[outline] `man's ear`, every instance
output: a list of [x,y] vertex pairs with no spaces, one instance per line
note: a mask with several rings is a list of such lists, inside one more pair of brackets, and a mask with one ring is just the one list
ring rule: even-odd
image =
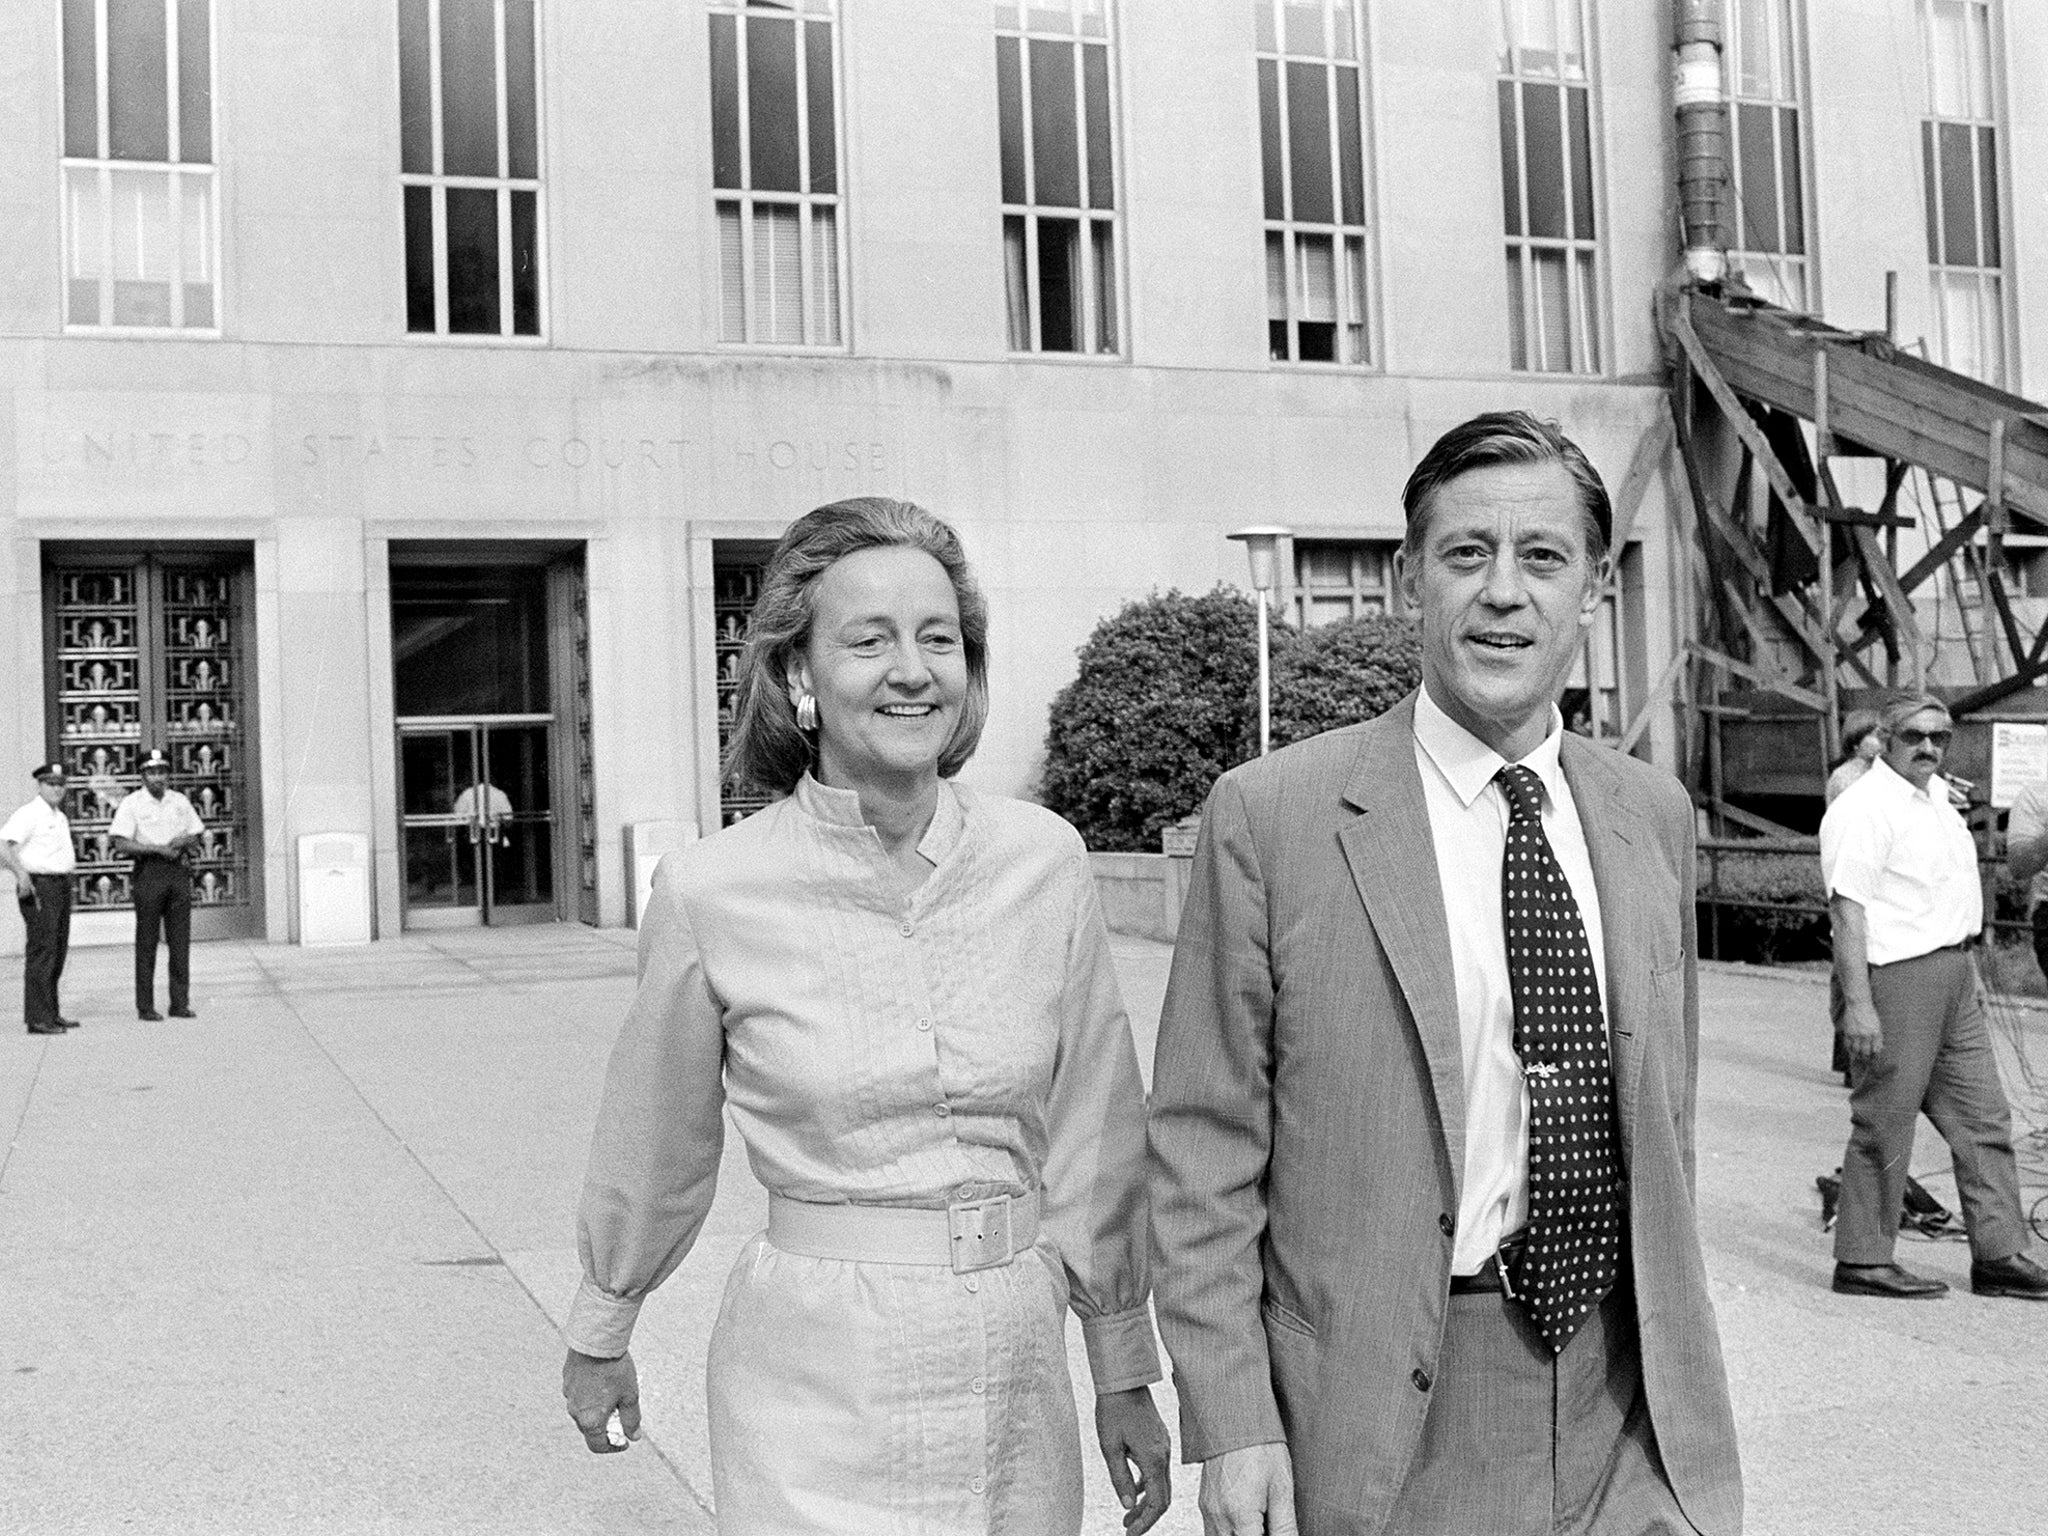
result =
[[1415,589],[1420,576],[1415,563],[1410,560],[1408,547],[1405,542],[1397,548],[1393,558],[1393,574],[1394,584],[1408,610],[1417,611],[1420,607],[1419,594]]
[[1601,602],[1607,591],[1613,568],[1612,554],[1604,554],[1596,561],[1586,590],[1582,596],[1578,622],[1581,628],[1591,627],[1597,616]]

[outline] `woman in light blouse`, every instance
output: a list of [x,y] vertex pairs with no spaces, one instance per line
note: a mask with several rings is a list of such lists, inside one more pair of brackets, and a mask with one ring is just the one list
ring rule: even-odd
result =
[[770,1196],[769,1223],[733,1264],[711,1340],[707,1381],[715,1499],[722,1532],[1076,1532],[1082,1512],[1080,1447],[1064,1345],[1064,1312],[1079,1316],[1096,1393],[1096,1433],[1133,1533],[1147,1529],[1168,1505],[1168,1441],[1148,1388],[1160,1376],[1148,1306],[1143,1102],[1137,1064],[1081,839],[1049,811],[956,786],[987,716],[987,611],[950,526],[907,502],[862,498],[818,508],[791,527],[771,559],[749,627],[730,772],[784,798],[661,863],[640,935],[640,987],[613,1052],[582,1200],[579,1239],[585,1275],[568,1321],[564,1397],[591,1450],[608,1451],[607,1417],[638,1437],[637,1384],[627,1342],[642,1299],[684,1259],[711,1205],[727,1109]]

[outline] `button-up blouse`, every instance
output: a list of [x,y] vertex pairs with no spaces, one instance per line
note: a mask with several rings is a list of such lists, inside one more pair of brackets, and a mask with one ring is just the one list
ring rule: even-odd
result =
[[573,1349],[604,1358],[624,1352],[641,1302],[687,1255],[712,1202],[728,1108],[757,1178],[770,1192],[805,1202],[941,1208],[954,1201],[1041,1190],[1041,1233],[1061,1254],[1098,1393],[1149,1383],[1160,1376],[1149,1318],[1143,1091],[1086,854],[1078,834],[1046,809],[945,784],[919,850],[935,867],[916,892],[903,896],[877,832],[862,820],[857,796],[805,778],[790,797],[662,861],[640,933],[640,986],[613,1051],[583,1195],[578,1239],[585,1274],[565,1332]]

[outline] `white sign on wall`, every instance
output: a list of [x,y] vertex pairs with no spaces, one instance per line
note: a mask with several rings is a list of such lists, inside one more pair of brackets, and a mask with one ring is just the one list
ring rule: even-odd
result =
[[1991,782],[1990,788],[1991,804],[2000,809],[2009,808],[2022,788],[2048,780],[2048,725],[1994,721],[1992,729]]

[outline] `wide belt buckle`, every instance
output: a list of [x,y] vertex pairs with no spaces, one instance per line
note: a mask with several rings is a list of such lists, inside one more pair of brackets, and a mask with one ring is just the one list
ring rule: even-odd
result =
[[1005,1265],[1013,1258],[1012,1196],[1003,1195],[976,1202],[955,1203],[948,1207],[951,1267],[953,1272],[963,1274]]

